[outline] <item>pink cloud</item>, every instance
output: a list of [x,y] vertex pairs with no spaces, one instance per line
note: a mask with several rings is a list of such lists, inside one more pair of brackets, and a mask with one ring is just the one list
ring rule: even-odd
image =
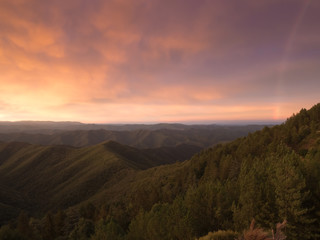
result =
[[[156,121],[228,119],[243,118],[278,118],[282,117],[301,103],[308,105],[318,102],[317,91],[320,86],[317,80],[320,75],[318,64],[320,58],[318,41],[319,33],[315,24],[319,19],[316,9],[320,8],[319,4],[312,0],[298,27],[294,28],[296,21],[304,5],[297,1],[285,4],[274,1],[220,1],[190,1],[174,0],[169,2],[140,0],[136,1],[115,0],[111,1],[42,1],[38,0],[22,1],[13,1],[5,0],[0,2],[0,102],[8,106],[2,110],[7,119],[34,118],[44,119],[51,118],[86,121],[120,121],[130,118],[134,121]],[[286,44],[293,28],[295,32],[295,39],[291,41],[290,53],[286,53]]]

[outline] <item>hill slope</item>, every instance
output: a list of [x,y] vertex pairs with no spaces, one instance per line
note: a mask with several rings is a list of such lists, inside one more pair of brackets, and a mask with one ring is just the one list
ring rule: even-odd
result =
[[[183,145],[175,147],[141,150],[114,142],[110,141],[93,146],[82,148],[78,148],[63,146],[42,146],[16,142],[0,144],[0,187],[1,191],[0,198],[0,205],[2,221],[15,214],[22,208],[31,212],[41,212],[53,209],[64,208],[75,205],[86,200],[102,190],[133,174],[137,171],[164,164],[167,164],[185,160],[201,149],[193,146]],[[3,213],[6,208],[6,214]]]
[[[320,235],[320,124],[320,103],[309,110],[303,109],[297,114],[288,119],[284,124],[253,133],[229,143],[209,148],[194,156],[191,160],[171,166],[163,166],[140,172],[137,178],[138,184],[132,187],[132,197],[137,205],[136,209],[142,208],[146,210],[143,214],[138,215],[130,222],[128,238],[133,239],[138,235],[142,239],[152,239],[156,237],[152,224],[158,223],[160,227],[158,233],[167,232],[162,237],[169,239],[174,238],[193,239],[209,232],[221,229],[229,229],[241,232],[248,227],[253,217],[261,227],[268,229],[275,228],[275,224],[284,220],[288,221],[286,231],[287,239],[319,239]],[[146,192],[149,198],[143,202],[139,196]],[[181,226],[181,232],[170,226]],[[168,225],[160,225],[164,218]],[[149,226],[143,230],[138,226]]]
[[[79,187],[76,179],[70,178],[71,188],[63,185],[69,178],[61,182],[61,188],[53,187],[56,192],[50,190],[48,195],[53,196],[49,210],[57,206],[64,206],[62,195],[68,196],[69,192],[76,195],[74,188],[89,192],[80,202],[72,202],[73,208],[65,211],[67,216],[64,220],[64,226],[75,220],[69,217],[73,211],[77,212],[80,205],[91,202],[95,207],[88,207],[92,214],[83,214],[80,207],[79,216],[70,231],[54,235],[72,238],[98,239],[102,236],[113,239],[192,239],[206,234],[210,231],[231,230],[241,233],[248,227],[252,218],[256,219],[258,226],[268,229],[274,228],[276,222],[288,221],[285,233],[289,239],[319,239],[320,215],[320,103],[308,111],[303,109],[280,126],[268,127],[242,138],[204,150],[187,161],[145,169],[133,164],[130,160],[135,150],[131,148],[122,149],[117,143],[111,142],[93,147],[77,149],[73,156],[73,163],[80,167],[77,177],[90,175],[91,163],[98,166],[97,172],[104,168],[101,162],[121,164],[124,171],[120,178],[103,179],[104,184],[95,192],[90,192],[90,186],[85,180]],[[23,184],[18,182],[24,175],[22,161],[19,167],[6,168],[12,172],[0,180],[12,180],[14,188],[10,193],[13,195],[23,189]],[[113,149],[112,158],[99,161],[101,153]],[[14,151],[3,147],[3,155],[6,160]],[[81,230],[93,225],[93,231],[88,235]],[[29,152],[24,150],[23,154],[14,160],[18,163]],[[43,225],[39,225],[40,232],[47,227],[42,219]],[[143,157],[139,156],[138,159],[148,164],[143,153]],[[54,160],[48,160],[51,167],[55,167]],[[70,169],[72,165],[66,165],[66,169]],[[94,179],[99,183],[100,178]]]

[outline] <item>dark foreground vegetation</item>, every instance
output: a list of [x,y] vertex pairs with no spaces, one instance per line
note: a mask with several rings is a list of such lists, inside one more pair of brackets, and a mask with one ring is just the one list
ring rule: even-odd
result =
[[[20,211],[19,216],[2,225],[0,232],[0,239],[95,239],[158,240],[173,239],[186,240],[208,235],[202,239],[285,239],[320,239],[320,103],[309,110],[303,109],[281,125],[259,131],[242,138],[204,150],[187,161],[144,169],[145,163],[152,164],[152,160],[138,156],[134,161],[114,150],[113,143],[104,143],[96,147],[66,150],[62,147],[43,149],[35,154],[33,145],[21,148],[21,152],[15,150],[17,146],[10,148],[8,144],[2,146],[0,162],[1,216],[12,216]],[[28,164],[34,168],[31,178],[25,170]],[[48,169],[40,174],[41,160],[46,161],[42,170]],[[255,224],[250,222],[255,218]]]

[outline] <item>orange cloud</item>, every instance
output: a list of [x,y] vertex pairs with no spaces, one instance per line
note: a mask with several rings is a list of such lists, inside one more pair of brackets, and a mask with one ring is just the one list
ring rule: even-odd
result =
[[[205,121],[217,119],[278,119],[290,114],[298,106],[311,105],[318,101],[319,78],[320,74],[318,66],[319,55],[315,50],[319,47],[315,39],[319,39],[319,31],[313,27],[319,6],[312,2],[298,28],[293,25],[303,6],[295,1],[289,7],[275,1],[243,1],[241,5],[236,1],[188,1],[175,0],[167,2],[142,0],[132,1],[121,0],[63,1],[18,0],[14,1],[4,0],[0,3],[0,94],[1,118],[8,120],[31,119],[76,120],[89,122],[158,121]],[[285,53],[285,45],[293,27],[295,32],[295,39],[291,41],[291,53]]]

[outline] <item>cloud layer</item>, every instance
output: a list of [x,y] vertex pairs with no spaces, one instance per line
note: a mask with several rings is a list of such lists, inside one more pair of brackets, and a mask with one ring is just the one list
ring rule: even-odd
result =
[[169,0],[131,0],[84,0],[78,1],[2,0],[0,7],[0,120],[75,120],[87,122],[146,122],[185,121],[250,120],[284,119],[303,107],[310,107],[319,101],[320,78],[320,32],[319,1],[290,0],[281,2],[274,0],[251,1]]

